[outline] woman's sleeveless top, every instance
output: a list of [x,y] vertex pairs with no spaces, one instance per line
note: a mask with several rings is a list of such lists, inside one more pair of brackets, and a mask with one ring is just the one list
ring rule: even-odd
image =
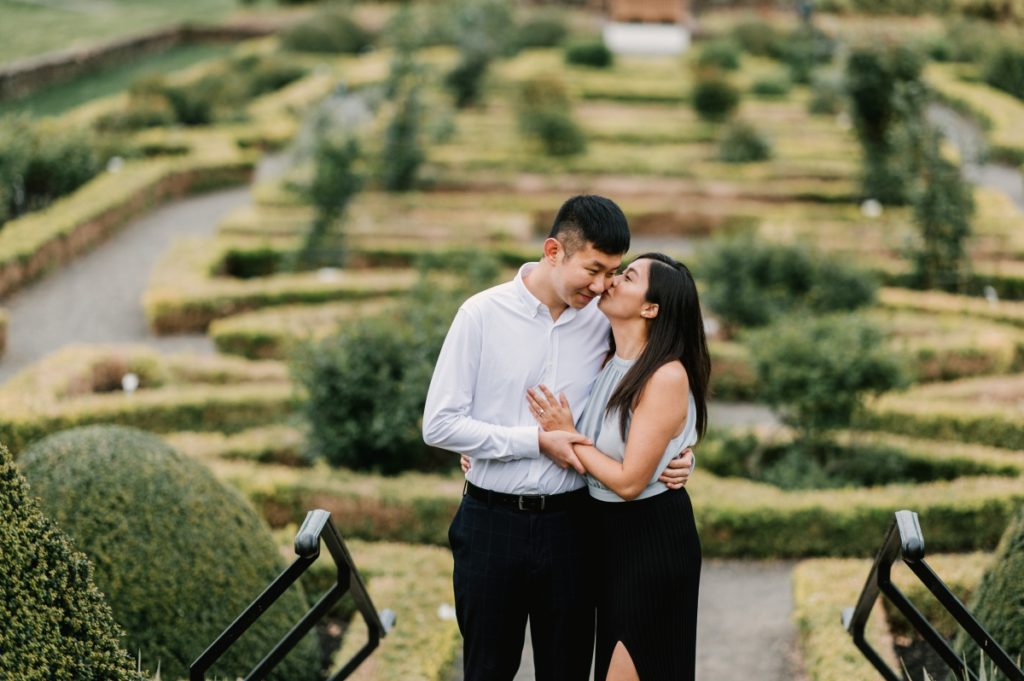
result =
[[[595,381],[589,399],[577,424],[577,430],[592,440],[599,451],[620,462],[624,459],[625,443],[620,436],[618,411],[606,414],[607,404],[616,387],[635,361],[622,359],[615,355],[605,366]],[[687,418],[682,433],[670,441],[663,454],[660,462],[647,486],[636,499],[644,499],[667,491],[667,487],[657,479],[671,460],[683,450],[697,442],[696,423],[696,408],[692,393],[688,393],[688,405]],[[586,475],[589,492],[593,498],[603,501],[616,502],[625,501],[592,476]],[[629,434],[629,423],[627,419],[627,438]]]

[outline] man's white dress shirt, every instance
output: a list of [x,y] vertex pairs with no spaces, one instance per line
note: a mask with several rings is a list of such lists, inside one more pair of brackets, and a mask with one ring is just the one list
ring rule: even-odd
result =
[[427,396],[423,424],[425,443],[469,456],[473,464],[466,478],[483,489],[514,494],[555,494],[583,488],[586,481],[571,468],[562,469],[539,451],[538,428],[526,401],[526,389],[543,383],[556,394],[564,392],[576,417],[580,414],[609,348],[609,323],[594,301],[581,310],[569,307],[554,322],[547,307],[525,287],[524,278],[538,263],[526,263],[513,280],[474,295],[461,306],[452,323],[437,362]]

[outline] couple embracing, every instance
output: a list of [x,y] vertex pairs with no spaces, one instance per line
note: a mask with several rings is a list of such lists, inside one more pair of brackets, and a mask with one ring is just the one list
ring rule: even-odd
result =
[[612,200],[594,195],[569,198],[558,212],[539,262],[525,264],[514,279],[473,296],[458,309],[437,362],[426,401],[423,430],[426,443],[462,454],[467,476],[463,500],[448,533],[453,553],[456,611],[464,642],[464,674],[466,681],[511,681],[519,667],[528,618],[538,681],[587,681],[593,657],[597,681],[693,679],[701,550],[685,484],[694,463],[690,448],[705,431],[710,364],[695,283],[687,267],[660,253],[641,254],[619,273],[630,238],[626,217]]

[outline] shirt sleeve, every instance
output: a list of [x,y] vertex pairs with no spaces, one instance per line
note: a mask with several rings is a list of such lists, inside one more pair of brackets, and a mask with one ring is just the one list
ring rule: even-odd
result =
[[464,454],[474,459],[507,461],[539,457],[538,426],[503,426],[474,419],[471,415],[481,358],[482,344],[482,329],[479,319],[463,307],[458,312],[450,328],[437,361],[426,399],[423,422],[423,438],[426,444]]

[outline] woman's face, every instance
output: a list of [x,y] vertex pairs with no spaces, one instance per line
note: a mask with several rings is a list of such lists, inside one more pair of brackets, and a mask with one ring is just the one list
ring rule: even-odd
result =
[[599,308],[611,319],[629,319],[649,316],[652,306],[646,299],[648,284],[648,277],[652,261],[648,259],[638,259],[631,263],[622,274],[615,276],[611,286],[603,293],[599,303]]

